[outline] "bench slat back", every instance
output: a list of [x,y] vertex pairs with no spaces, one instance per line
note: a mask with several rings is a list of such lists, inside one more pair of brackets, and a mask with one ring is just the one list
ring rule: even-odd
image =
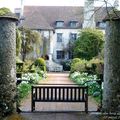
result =
[[33,101],[48,102],[86,102],[88,98],[87,99],[88,93],[88,87],[70,86],[32,86],[32,99]]

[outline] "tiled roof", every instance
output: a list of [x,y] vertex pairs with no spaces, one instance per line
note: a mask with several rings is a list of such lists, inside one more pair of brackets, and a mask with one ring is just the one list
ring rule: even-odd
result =
[[[24,14],[25,20],[24,20],[22,25],[31,29],[54,29],[55,27],[55,22],[58,21],[64,21],[64,28],[70,28],[69,26],[69,22],[72,21],[78,21],[78,25],[77,28],[80,28],[83,22],[83,9],[84,11],[83,7],[63,6],[25,6],[24,9]],[[106,13],[106,8],[95,8],[95,19],[96,23],[98,21],[102,21],[102,20],[106,15],[107,11]]]

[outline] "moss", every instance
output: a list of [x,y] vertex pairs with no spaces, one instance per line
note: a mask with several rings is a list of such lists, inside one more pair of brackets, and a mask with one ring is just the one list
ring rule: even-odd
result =
[[25,120],[21,115],[17,114],[12,114],[11,116],[7,117],[7,119],[5,120]]
[[11,10],[5,7],[1,8],[0,9],[0,16],[8,15],[9,14],[13,12],[9,11]]

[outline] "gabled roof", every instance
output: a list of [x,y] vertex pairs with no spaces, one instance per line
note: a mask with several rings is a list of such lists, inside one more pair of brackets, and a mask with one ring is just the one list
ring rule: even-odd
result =
[[[69,28],[69,22],[72,21],[78,21],[78,23],[79,23],[77,27],[80,28],[83,22],[83,11],[84,11],[83,7],[64,6],[25,6],[24,9],[24,14],[25,20],[24,20],[22,25],[31,29],[54,29],[55,27],[55,22],[58,21],[64,21],[64,28]],[[102,19],[106,16],[107,12],[106,13],[106,8],[95,8],[95,20],[96,22],[101,21],[102,21]]]

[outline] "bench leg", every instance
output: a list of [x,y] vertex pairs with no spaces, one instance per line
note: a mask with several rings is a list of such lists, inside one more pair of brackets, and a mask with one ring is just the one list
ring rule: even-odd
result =
[[32,101],[31,106],[31,111],[33,112],[35,109],[35,103],[36,102]]
[[88,113],[88,101],[86,101],[85,104],[85,112]]

